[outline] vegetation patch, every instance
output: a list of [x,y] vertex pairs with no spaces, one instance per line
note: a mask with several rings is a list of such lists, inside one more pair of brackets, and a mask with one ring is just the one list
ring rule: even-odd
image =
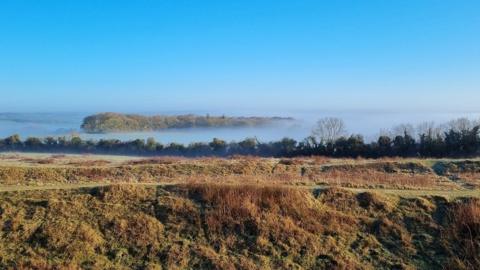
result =
[[119,185],[90,189],[1,193],[0,201],[0,269],[241,269],[429,269],[447,266],[451,269],[476,269],[480,258],[478,232],[480,216],[478,200],[462,199],[451,201],[435,197],[408,199],[369,193],[356,194],[339,188],[333,188],[311,192],[305,189],[256,185],[186,184],[166,187],[146,187]]
[[122,132],[133,131],[152,131],[175,128],[195,128],[218,127],[233,127],[256,126],[271,124],[279,121],[292,120],[292,118],[272,117],[238,117],[186,115],[168,116],[164,115],[148,116],[130,114],[108,113],[101,113],[85,117],[80,127],[87,132],[92,133]]
[[[20,184],[37,185],[61,183],[84,183],[99,182],[120,183],[131,182],[158,183],[177,182],[184,183],[192,181],[198,182],[225,183],[245,182],[252,183],[274,183],[311,185],[316,184],[323,184],[356,188],[391,188],[404,189],[437,188],[447,189],[474,188],[480,177],[473,169],[462,169],[462,173],[455,174],[456,178],[450,173],[439,171],[440,161],[434,163],[433,169],[425,164],[422,160],[406,160],[402,159],[382,160],[368,160],[338,159],[326,160],[315,158],[302,158],[282,159],[251,157],[236,157],[228,159],[216,158],[195,158],[161,157],[138,159],[122,159],[67,156],[56,157],[52,156],[34,157],[19,155],[0,161],[0,183],[5,185]],[[41,160],[48,160],[49,164],[43,164]],[[458,177],[463,181],[455,181]],[[29,160],[35,160],[34,164]]]

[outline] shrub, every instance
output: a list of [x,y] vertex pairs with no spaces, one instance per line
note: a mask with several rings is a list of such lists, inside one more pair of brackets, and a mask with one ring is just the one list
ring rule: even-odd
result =
[[480,200],[476,199],[469,199],[465,201],[454,203],[447,213],[447,223],[443,232],[444,242],[447,246],[447,249],[451,251],[454,255],[448,267],[451,269],[466,269],[471,270],[480,269]]

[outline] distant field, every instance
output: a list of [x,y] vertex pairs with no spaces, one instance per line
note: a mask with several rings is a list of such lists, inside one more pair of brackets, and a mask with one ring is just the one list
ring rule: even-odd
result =
[[61,155],[18,153],[1,153],[0,158],[0,185],[42,186],[59,184],[125,183],[184,183],[199,182],[222,183],[253,183],[310,186],[335,186],[364,189],[417,190],[470,191],[478,189],[480,185],[480,159],[474,159],[396,159],[334,159],[319,157],[286,159],[247,157],[223,158],[189,158],[167,157],[138,158],[122,156],[90,155]]
[[[162,186],[182,183],[201,182],[236,184],[248,183],[277,184],[302,187],[309,189],[323,189],[330,186],[342,186],[354,192],[374,191],[389,195],[406,197],[433,196],[441,196],[446,198],[469,197],[480,197],[480,190],[478,186],[480,182],[480,167],[470,167],[468,172],[457,172],[453,174],[438,175],[433,168],[439,164],[465,163],[465,159],[386,159],[378,160],[356,159],[302,158],[291,159],[247,158],[242,157],[229,159],[209,158],[181,158],[171,157],[153,158],[107,155],[80,155],[76,154],[56,155],[41,153],[0,153],[0,192],[38,190],[71,189],[100,187],[115,184],[137,184],[141,186]],[[476,164],[480,159],[468,159],[469,164]],[[399,164],[407,164],[411,167],[395,168]],[[311,171],[311,175],[306,176],[306,171]],[[154,176],[157,171],[158,177]],[[135,179],[136,174],[139,178]]]

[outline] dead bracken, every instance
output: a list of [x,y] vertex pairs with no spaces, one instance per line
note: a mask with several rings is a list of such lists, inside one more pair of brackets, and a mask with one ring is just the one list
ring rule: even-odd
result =
[[[430,197],[420,199],[392,198],[369,193],[356,194],[339,188],[326,189],[313,192],[301,188],[254,185],[187,184],[164,187],[145,187],[125,185],[73,190],[13,192],[1,194],[0,215],[0,267],[10,269],[213,269],[429,269],[447,266],[451,269],[478,269],[480,210],[478,200],[457,199],[452,201]],[[439,212],[444,212],[443,218],[438,217]]]

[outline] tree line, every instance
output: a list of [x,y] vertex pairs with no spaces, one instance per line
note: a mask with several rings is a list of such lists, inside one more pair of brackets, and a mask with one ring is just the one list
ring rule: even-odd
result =
[[293,120],[293,118],[271,117],[239,117],[217,116],[212,116],[208,115],[202,116],[190,114],[186,115],[177,115],[171,116],[161,115],[147,116],[132,114],[106,113],[100,113],[85,117],[81,126],[84,131],[88,133],[102,133],[117,132],[140,131],[153,131],[176,128],[197,128],[220,127],[233,127],[260,126],[274,123],[280,121]]
[[115,139],[85,140],[78,136],[66,137],[48,137],[44,138],[30,137],[22,141],[19,135],[13,135],[0,140],[0,151],[15,151],[61,153],[82,153],[153,156],[163,155],[195,157],[200,156],[215,156],[250,155],[266,157],[289,157],[318,155],[332,157],[362,157],[369,158],[392,157],[468,157],[480,155],[480,125],[476,122],[467,122],[458,120],[446,128],[439,128],[431,124],[422,124],[420,133],[414,135],[411,127],[404,125],[397,127],[393,131],[380,134],[377,140],[366,143],[362,135],[346,135],[345,126],[341,119],[333,118],[326,118],[318,121],[317,125],[310,136],[302,141],[298,141],[288,138],[272,142],[261,142],[254,138],[250,138],[237,142],[229,142],[216,138],[209,142],[197,142],[186,145],[177,143],[163,144],[153,138],[122,141]]

